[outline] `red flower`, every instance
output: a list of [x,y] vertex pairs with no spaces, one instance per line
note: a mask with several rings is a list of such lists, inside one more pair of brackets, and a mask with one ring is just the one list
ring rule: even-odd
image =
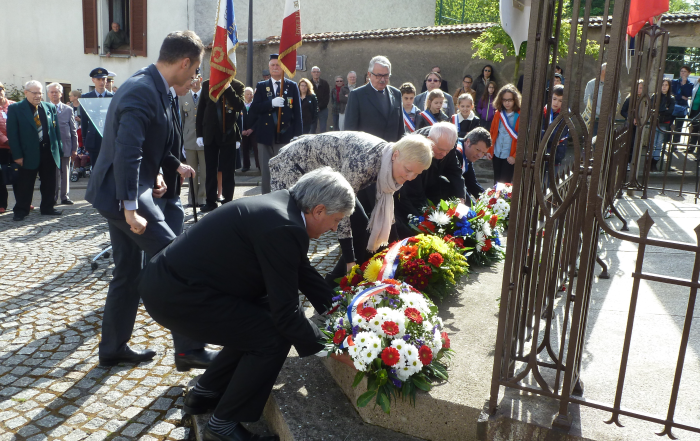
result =
[[492,188],[488,190],[487,194],[488,196],[492,196],[495,192],[496,191]]
[[325,314],[330,315],[336,311],[340,306],[340,304],[338,304],[330,309],[330,310]]
[[400,358],[400,354],[399,354],[398,350],[393,347],[386,347],[381,354],[381,358],[384,363],[389,366],[393,366],[397,364]]
[[490,250],[492,247],[492,243],[490,239],[486,239],[485,242],[484,246],[482,248],[482,252],[486,252]]
[[351,285],[356,285],[360,283],[363,279],[361,275],[359,274],[355,274],[352,279],[351,281]]
[[483,209],[478,212],[478,217],[483,217],[485,213],[485,212]]
[[446,242],[452,242],[454,241],[454,237],[452,235],[448,234],[444,236],[443,239]]
[[454,242],[459,248],[464,248],[464,242],[463,238],[456,238],[455,237]]
[[392,321],[386,321],[382,326],[382,330],[389,336],[393,336],[399,333],[399,328],[398,324]]
[[491,198],[488,203],[489,205],[493,205],[497,203],[497,199],[495,198]]
[[426,265],[425,265],[420,268],[422,273],[424,276],[428,276],[432,275],[432,268]]
[[456,207],[454,207],[447,210],[446,215],[450,217],[454,216],[454,215],[456,211]]
[[364,272],[370,261],[369,260],[365,262],[360,266],[360,270],[363,272]]
[[390,286],[385,289],[385,291],[388,293],[392,295],[399,295],[400,293],[400,291],[394,286]]
[[495,228],[498,220],[498,216],[496,215],[492,215],[489,221],[490,226],[493,228]]
[[428,365],[432,362],[433,355],[432,351],[428,346],[424,345],[419,349],[419,358],[424,366]]
[[343,329],[341,329],[337,331],[336,332],[333,339],[333,343],[337,345],[341,344],[343,341],[346,335],[346,331]]
[[383,283],[397,285],[401,285],[401,282],[397,280],[393,279],[386,279],[382,280]]
[[442,255],[436,252],[429,255],[428,262],[433,265],[437,267],[441,267],[440,266],[444,261]]
[[367,320],[370,320],[376,316],[377,312],[375,308],[369,307],[363,307],[360,311],[358,308],[358,314]]
[[423,318],[420,312],[416,308],[408,307],[404,312],[405,316],[410,320],[418,324],[422,324]]
[[442,332],[441,335],[443,348],[448,349],[450,348],[450,340],[448,335],[446,332]]
[[408,238],[407,242],[410,243],[416,243],[420,242],[420,240],[414,237],[409,237],[411,238]]
[[425,288],[428,284],[427,278],[426,275],[420,274],[416,275],[417,282],[414,286],[417,288],[421,289]]
[[401,259],[405,260],[409,260],[413,258],[417,255],[418,249],[416,246],[401,246],[398,254]]
[[424,232],[435,232],[435,226],[432,222],[428,221],[422,221],[418,226],[419,230],[423,231]]
[[341,289],[346,290],[344,289],[348,287],[348,281],[347,276],[345,276],[341,279],[340,284]]

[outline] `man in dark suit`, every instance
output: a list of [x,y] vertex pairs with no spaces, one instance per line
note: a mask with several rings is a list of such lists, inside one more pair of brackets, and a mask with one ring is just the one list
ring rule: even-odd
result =
[[344,131],[363,131],[381,138],[388,142],[396,142],[405,134],[401,94],[399,90],[387,84],[391,73],[391,64],[385,56],[376,56],[370,62],[369,68],[370,82],[352,91],[349,96],[345,112]]
[[301,101],[297,83],[284,77],[284,73],[278,59],[278,54],[270,54],[269,67],[271,78],[256,85],[255,93],[251,107],[251,114],[257,121],[257,133],[258,151],[261,168],[262,194],[270,193],[270,183],[269,160],[278,154],[280,149],[290,141],[293,137],[302,135]]
[[113,251],[115,266],[104,309],[99,356],[101,366],[112,366],[122,362],[138,362],[150,360],[156,353],[149,349],[142,351],[132,350],[127,344],[132,333],[139,302],[136,281],[142,266],[141,252],[145,251],[148,255],[155,255],[176,237],[165,221],[163,214],[154,204],[153,197],[161,197],[168,189],[159,171],[175,140],[172,106],[174,99],[170,91],[172,85],[183,86],[191,81],[201,61],[203,46],[198,36],[190,31],[178,31],[168,35],[163,42],[157,62],[137,72],[124,83],[118,96],[111,102],[105,123],[104,140],[101,153],[93,170],[86,193],[86,199],[107,219]]
[[204,431],[204,440],[272,440],[278,438],[253,435],[238,423],[258,420],[291,346],[303,357],[322,351],[324,335],[305,315],[299,303],[299,290],[305,294],[318,313],[323,313],[331,306],[333,293],[319,273],[312,267],[307,256],[310,238],[317,238],[328,230],[336,230],[340,220],[354,210],[355,198],[351,186],[341,174],[326,167],[307,173],[292,188],[257,197],[236,200],[204,218],[153,258],[143,272],[138,287],[148,313],[159,323],[177,333],[223,346],[221,352],[185,398],[184,411],[189,414],[202,414],[214,409],[214,413]]
[[[89,155],[93,168],[97,162],[102,142],[102,137],[94,125],[92,121],[87,115],[85,110],[81,106],[80,113],[83,144]],[[99,67],[94,69],[90,72],[90,76],[95,86],[94,90],[82,95],[81,98],[103,98],[112,97],[115,95],[106,89],[106,83],[109,72],[103,68]]]
[[427,137],[432,141],[433,157],[430,167],[412,181],[407,181],[395,195],[395,211],[396,227],[400,237],[412,236],[416,233],[408,226],[407,220],[409,215],[419,216],[429,200],[435,204],[443,199],[459,198],[463,203],[465,199],[465,188],[461,166],[455,146],[457,142],[457,131],[454,124],[447,122],[440,122],[428,127],[423,128],[415,132]]
[[229,86],[224,91],[218,101],[214,101],[210,96],[209,89],[209,80],[203,81],[197,110],[196,125],[197,143],[203,145],[205,158],[206,174],[206,205],[200,210],[206,212],[217,208],[218,188],[217,176],[219,169],[222,173],[222,188],[223,204],[232,201],[235,188],[235,174],[236,142],[241,140],[240,129],[237,122],[239,114],[244,107],[244,93],[245,85],[237,80],[233,79]]
[[485,191],[478,182],[475,173],[473,163],[478,160],[483,158],[491,147],[492,141],[489,131],[481,127],[477,127],[468,133],[462,141],[461,152],[458,146],[458,156],[461,156],[460,161],[462,165],[463,175],[466,186],[467,193],[471,195],[476,199]]
[[41,101],[43,87],[37,80],[31,80],[24,85],[25,100],[8,106],[6,128],[13,160],[20,166],[16,182],[13,187],[16,201],[13,221],[21,221],[29,214],[37,172],[41,180],[40,190],[41,194],[41,215],[60,215],[61,211],[54,209],[54,196],[56,185],[56,175],[60,162],[62,143],[58,125],[56,108],[53,104]]

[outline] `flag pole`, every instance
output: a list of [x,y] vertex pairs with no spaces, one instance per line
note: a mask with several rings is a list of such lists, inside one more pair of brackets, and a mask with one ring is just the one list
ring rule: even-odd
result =
[[253,0],[249,0],[249,8],[248,31],[248,37],[247,60],[247,87],[253,87],[255,83],[253,76],[253,57],[254,53],[253,44]]

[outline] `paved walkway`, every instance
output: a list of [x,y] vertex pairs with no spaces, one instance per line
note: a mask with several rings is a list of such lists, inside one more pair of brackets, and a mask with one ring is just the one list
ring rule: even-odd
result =
[[[41,216],[36,209],[22,222],[13,222],[11,211],[0,216],[0,441],[27,439],[33,441],[61,439],[66,441],[111,439],[120,440],[173,440],[192,439],[190,418],[183,419],[182,406],[184,389],[192,378],[204,371],[176,372],[170,333],[152,320],[143,308],[139,309],[131,342],[137,348],[154,348],[158,354],[153,361],[137,366],[118,366],[108,369],[98,367],[98,346],[103,307],[113,267],[111,259],[101,261],[99,268],[92,272],[89,259],[109,242],[106,221],[82,199],[85,190],[77,188],[70,193],[77,205],[56,207],[65,211],[62,217]],[[322,272],[327,271],[337,257],[337,243],[331,233],[312,243],[310,253],[312,261]],[[240,187],[236,191],[236,198],[259,194],[259,187]],[[193,224],[192,213],[189,209],[185,228]],[[39,195],[37,190],[33,204],[38,207]]]

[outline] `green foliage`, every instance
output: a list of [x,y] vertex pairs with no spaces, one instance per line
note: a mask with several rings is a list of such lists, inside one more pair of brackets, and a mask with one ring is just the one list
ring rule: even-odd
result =
[[439,0],[436,2],[435,25],[442,25],[472,23],[476,23],[497,22],[499,18],[498,7],[498,2],[495,2],[495,9],[493,6],[494,2],[491,0]]
[[5,84],[6,91],[5,92],[7,99],[17,102],[21,101],[25,98],[24,94],[23,87],[19,86],[16,86],[12,84]]

